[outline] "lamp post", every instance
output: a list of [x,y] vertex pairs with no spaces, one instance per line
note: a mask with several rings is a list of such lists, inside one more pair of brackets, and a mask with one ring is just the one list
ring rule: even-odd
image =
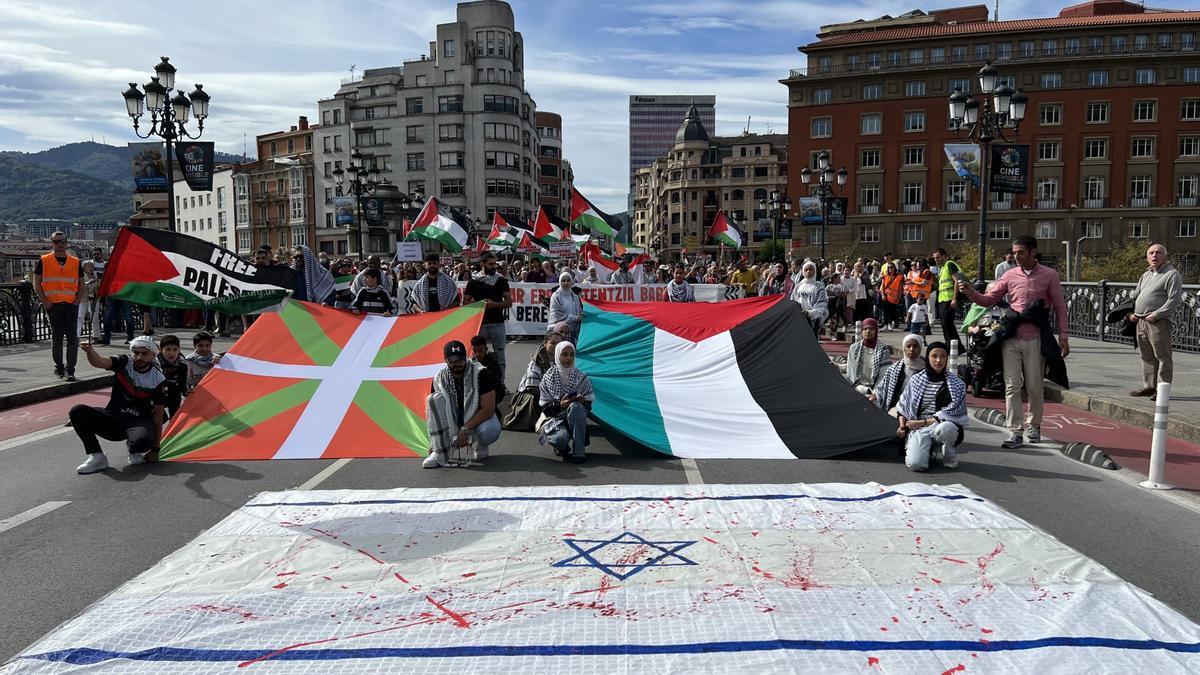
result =
[[[365,167],[361,154],[356,149],[351,155],[349,167],[345,170],[338,168],[333,170],[337,196],[343,196],[344,184],[356,198],[356,225],[358,233],[358,251],[360,256],[366,256],[364,237],[364,211],[362,201],[363,196],[372,194],[380,183],[378,170],[377,166]],[[346,173],[350,174],[348,186],[346,182]]]
[[772,190],[768,199],[759,199],[758,204],[760,210],[766,211],[771,214],[772,222],[772,239],[773,245],[778,246],[778,228],[783,212],[791,211],[791,203],[777,190]]
[[[162,138],[165,144],[169,227],[172,232],[176,230],[174,191],[174,159],[173,144],[179,138],[197,139],[202,137],[204,121],[208,116],[210,96],[204,91],[202,84],[196,84],[194,90],[188,95],[174,89],[176,68],[169,63],[168,57],[164,56],[154,68],[155,74],[144,87],[145,94],[139,90],[136,83],[129,83],[129,88],[122,93],[135,134],[144,140],[153,137]],[[139,129],[139,119],[146,110],[151,114],[149,131],[143,135]],[[190,114],[197,120],[197,132],[194,136],[185,128]]]
[[821,207],[821,230],[820,257],[823,262],[826,256],[828,205],[829,201],[835,196],[834,188],[835,182],[839,189],[847,183],[848,173],[844,166],[835,172],[832,168],[830,154],[826,151],[822,151],[818,156],[818,171],[814,172],[806,166],[800,173],[801,184],[807,185],[815,174],[818,180],[812,192],[820,199]]
[[990,144],[997,139],[1005,142],[1015,139],[1029,99],[1019,90],[1015,91],[1007,85],[998,85],[998,70],[988,62],[977,74],[980,86],[980,94],[974,96],[957,88],[949,97],[949,113],[951,126],[959,141],[979,143],[981,147],[980,169],[981,175],[977,284],[982,285],[986,277],[987,216],[990,197]]

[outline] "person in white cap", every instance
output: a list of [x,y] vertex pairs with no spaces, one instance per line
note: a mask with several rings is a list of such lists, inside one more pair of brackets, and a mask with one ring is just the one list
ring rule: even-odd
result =
[[140,464],[149,459],[157,459],[157,449],[161,434],[167,397],[165,376],[155,365],[155,358],[159,350],[153,338],[148,336],[139,336],[130,342],[131,355],[101,356],[88,341],[80,344],[91,366],[115,372],[109,404],[103,408],[79,404],[70,409],[69,417],[75,431],[83,443],[88,459],[76,469],[79,474],[89,474],[105,470],[110,466],[97,437],[112,441],[127,441],[129,454],[128,464]]

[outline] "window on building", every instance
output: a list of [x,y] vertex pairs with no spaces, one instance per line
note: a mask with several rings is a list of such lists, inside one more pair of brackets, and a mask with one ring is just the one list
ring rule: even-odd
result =
[[904,166],[919,166],[924,164],[924,146],[916,146],[912,147],[905,147],[903,151]]
[[869,84],[862,87],[862,98],[865,100],[874,100],[882,98],[882,85],[878,84]]
[[423,125],[406,126],[406,143],[413,144],[424,143],[424,138]]
[[1152,68],[1139,68],[1135,70],[1135,84],[1142,85],[1150,85],[1155,83],[1156,79],[1156,69],[1151,67]]
[[[1036,189],[1037,200],[1041,202],[1056,202],[1059,196],[1059,181],[1057,177],[1047,177],[1038,179]],[[1044,203],[1039,208],[1055,208],[1054,205]]]
[[903,64],[903,52],[900,50],[892,50],[888,52],[888,59],[889,65],[895,67]]
[[811,119],[811,127],[810,138],[826,138],[832,135],[832,117],[820,117]]
[[440,182],[440,192],[441,196],[460,196],[465,195],[465,179],[458,178],[452,179],[442,179]]
[[859,70],[861,60],[859,55],[847,55],[845,59],[845,67],[847,71],[852,72]]
[[1196,33],[1192,32],[1182,32],[1180,36],[1179,44],[1182,51],[1196,51]]
[[860,129],[861,135],[876,135],[882,133],[882,113],[869,113],[861,115]]
[[251,249],[250,236],[251,234],[249,230],[238,231],[237,236],[239,252]]
[[462,112],[462,96],[454,95],[456,96],[442,96],[438,97],[438,113],[455,113]]
[[1181,120],[1186,121],[1200,121],[1200,98],[1181,101]]
[[424,153],[407,153],[407,171],[424,171],[425,169]]
[[1195,200],[1200,193],[1200,176],[1193,174],[1183,174],[1178,177],[1176,185],[1176,197],[1180,199]]
[[1057,223],[1052,221],[1041,221],[1035,224],[1035,237],[1040,240],[1050,240],[1057,237]]
[[1134,52],[1144,52],[1150,50],[1150,35],[1146,34],[1139,34],[1134,36]]
[[828,56],[821,56],[818,60],[818,71],[822,73],[827,73],[831,71],[832,67],[832,58]]
[[867,67],[871,69],[879,69],[882,65],[882,61],[881,54],[876,52],[866,54],[866,59]]
[[945,226],[944,233],[944,240],[949,241],[962,241],[966,240],[966,232],[967,228],[964,223],[950,223]]
[[908,111],[904,113],[904,132],[910,132],[925,131],[925,111]]
[[858,239],[860,243],[879,243],[879,226],[875,225],[866,225],[864,226],[860,226],[858,232]]
[[1057,126],[1062,124],[1062,104],[1058,103],[1045,103],[1039,105],[1039,123],[1043,126]]
[[953,207],[949,205],[965,205],[968,200],[968,187],[966,181],[957,179],[947,181],[945,188],[945,203],[948,209],[961,208],[963,207]]
[[953,62],[960,63],[966,61],[967,55],[967,48],[964,46],[955,46],[951,48],[951,61]]
[[731,168],[730,175],[731,178],[745,178],[745,167],[735,167]]
[[975,61],[986,61],[990,59],[990,45],[986,44],[975,44],[974,49]]
[[921,65],[924,61],[924,49],[910,49],[908,52],[908,65]]
[[1081,222],[1081,229],[1084,237],[1091,239],[1099,239],[1103,238],[1103,221],[1099,220],[1086,220]]
[[456,47],[455,40],[449,39],[443,41],[443,46],[442,57],[452,57],[456,56]]
[[1061,141],[1057,140],[1040,140],[1037,145],[1038,151],[1037,157],[1038,161],[1059,161],[1061,158]]
[[1089,86],[1107,86],[1109,83],[1109,71],[1105,69],[1088,71],[1087,78],[1087,82]]
[[520,114],[521,110],[520,102],[515,97],[496,95],[484,95],[484,99],[483,103],[485,112],[502,112],[516,114]]
[[1069,38],[1065,40],[1064,49],[1064,54],[1069,55],[1079,55],[1081,50],[1081,42],[1079,38]]
[[813,104],[827,104],[831,102],[832,98],[832,89],[826,88],[818,89],[813,91]]
[[1144,219],[1132,219],[1127,221],[1128,227],[1128,238],[1133,239],[1147,239],[1149,235],[1150,224],[1148,220]]
[[903,186],[902,193],[903,205],[908,206],[919,206],[924,204],[923,196],[924,184],[919,182],[906,182]]
[[1179,157],[1193,157],[1200,156],[1200,136],[1182,136],[1179,142]]
[[926,89],[926,84],[924,80],[906,81],[905,88],[905,95],[909,97],[924,96]]
[[988,225],[988,235],[990,240],[1002,240],[1007,241],[1012,239],[1012,232],[1011,223],[1007,221],[991,221]]
[[1131,199],[1148,200],[1151,196],[1152,177],[1148,175],[1135,175],[1130,177],[1130,195]]
[[873,207],[877,208],[880,204],[880,186],[877,184],[868,184],[859,185],[859,207]]
[[1110,41],[1110,49],[1112,53],[1117,54],[1125,53],[1127,49],[1127,36],[1113,36]]
[[412,115],[423,113],[423,98],[419,97],[405,98],[406,110],[406,115]]
[[1106,197],[1105,180],[1104,176],[1090,176],[1085,179],[1084,188],[1084,196],[1085,200],[1101,200]]
[[1102,54],[1104,50],[1104,41],[1103,37],[1093,36],[1087,39],[1087,53],[1091,55]]
[[923,240],[923,225],[916,223],[904,223],[901,228],[901,241],[906,242],[919,242]]
[[1184,83],[1200,83],[1200,67],[1183,67],[1183,79]]
[[1099,124],[1108,123],[1109,119],[1109,110],[1110,104],[1107,102],[1088,102],[1086,105],[1086,112],[1085,119],[1088,124]]
[[1154,153],[1155,141],[1154,137],[1138,137],[1132,139],[1131,158],[1154,158]]
[[1180,238],[1195,238],[1197,235],[1197,223],[1196,219],[1189,218],[1176,220],[1175,237]]
[[946,55],[944,47],[934,47],[930,49],[929,59],[930,63],[937,64],[945,62]]
[[1046,89],[1054,89],[1061,88],[1062,84],[1062,74],[1058,72],[1052,72],[1050,73],[1044,73],[1041,75],[1040,82],[1041,88]]
[[1084,144],[1084,159],[1107,159],[1107,139],[1085,139]]
[[877,148],[873,149],[865,149],[860,151],[860,168],[881,168],[881,150]]
[[1143,121],[1152,121],[1156,120],[1157,114],[1157,102],[1153,100],[1140,100],[1134,102],[1133,116],[1133,120],[1138,122]]
[[1019,43],[1019,54],[1021,58],[1033,58],[1035,51],[1035,45],[1033,41],[1023,41]]
[[1159,49],[1164,51],[1172,49],[1172,35],[1169,33],[1159,33],[1157,36]]

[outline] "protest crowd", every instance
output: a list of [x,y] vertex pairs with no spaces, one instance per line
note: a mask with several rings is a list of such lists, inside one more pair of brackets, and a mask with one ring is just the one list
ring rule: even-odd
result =
[[[858,392],[895,417],[906,466],[920,472],[936,464],[953,470],[966,425],[966,380],[985,380],[988,367],[1006,396],[1007,449],[1041,440],[1044,377],[1066,384],[1067,314],[1057,272],[1040,264],[1036,238],[1017,237],[986,290],[974,288],[958,263],[938,247],[927,257],[829,260],[797,259],[788,264],[683,260],[667,266],[626,255],[604,281],[585,255],[576,260],[500,257],[491,251],[451,261],[431,252],[420,262],[335,258],[301,247],[293,251],[256,250],[252,262],[257,266],[287,266],[294,281],[290,296],[361,314],[391,315],[445,310],[483,300],[482,329],[469,345],[454,340],[442,346],[446,367],[434,379],[426,406],[431,449],[424,467],[485,460],[503,430],[537,432],[539,441],[567,461],[585,462],[588,416],[595,396],[587,374],[574,365],[583,309],[580,290],[592,285],[641,281],[665,285],[665,302],[695,302],[695,285],[716,284],[738,289],[743,297],[782,295],[799,305],[818,340],[850,340],[860,330],[847,355],[845,377]],[[96,437],[128,442],[130,464],[155,459],[163,425],[205,373],[221,360],[212,350],[213,334],[228,335],[238,323],[247,328],[256,318],[193,310],[159,318],[171,325],[205,328],[193,338],[193,352],[183,357],[176,335],[155,336],[155,311],[143,307],[144,335],[133,336],[132,306],[115,298],[97,298],[96,288],[106,263],[99,248],[85,264],[65,253],[66,237],[57,232],[35,275],[35,286],[54,327],[54,358],[57,375],[73,380],[77,348],[94,367],[114,371],[117,379],[107,408],[76,406],[69,414],[88,456],[79,473],[101,471],[109,466]],[[1121,321],[1137,335],[1146,379],[1132,396],[1153,396],[1155,383],[1171,378],[1169,315],[1180,302],[1181,278],[1167,260],[1166,248],[1156,243],[1147,250],[1148,266]],[[558,284],[550,298],[544,335],[514,392],[507,392],[505,314],[511,305],[510,283]],[[101,357],[89,342],[78,343],[86,321],[106,345],[114,329],[127,332],[130,355]],[[949,369],[950,345],[958,342],[973,367]],[[895,354],[878,337],[886,331],[905,331],[900,352]],[[411,300],[407,308],[398,291],[411,281]]]

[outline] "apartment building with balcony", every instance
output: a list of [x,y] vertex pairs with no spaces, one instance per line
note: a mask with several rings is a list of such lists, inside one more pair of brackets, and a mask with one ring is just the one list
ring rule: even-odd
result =
[[[333,170],[348,167],[352,151],[360,152],[366,165],[379,168],[381,179],[393,185],[400,197],[418,194],[436,196],[454,209],[470,213],[481,225],[490,227],[491,215],[497,211],[510,218],[528,219],[539,203],[538,139],[535,126],[536,104],[525,88],[524,47],[510,4],[496,0],[457,3],[455,22],[439,24],[426,54],[397,66],[367,69],[357,78],[346,79],[333,96],[318,103],[321,126],[315,149],[317,204],[317,248],[333,255],[357,249],[357,242],[348,242],[346,229],[336,227],[332,199],[336,192]],[[399,209],[388,209],[396,215],[385,217],[382,227],[370,227],[367,245],[370,253],[393,252],[404,220]]]
[[231,165],[218,165],[214,167],[212,191],[192,191],[184,178],[176,178],[174,190],[175,199],[176,231],[196,237],[225,248],[235,249],[235,228],[234,177],[235,167]]
[[538,203],[552,215],[565,218],[569,215],[570,205],[570,191],[569,162],[563,159],[562,150],[562,120],[559,114],[546,111],[538,111],[535,116],[535,122],[539,143],[538,156],[539,168],[539,198]]
[[817,40],[799,48],[807,57],[807,68],[794,70],[781,82],[789,89],[790,194],[800,194],[799,172],[823,150],[831,153],[834,166],[848,169],[849,226],[830,230],[832,251],[853,247],[861,253],[927,254],[932,248],[978,238],[979,191],[960,179],[946,160],[943,144],[959,140],[949,124],[948,96],[956,89],[978,94],[977,71],[988,62],[998,69],[1002,83],[1023,91],[1030,99],[1016,142],[1030,145],[1030,183],[1027,195],[992,194],[988,218],[989,236],[999,247],[1020,233],[1036,235],[1051,260],[1064,252],[1060,241],[1084,238],[1082,253],[1101,254],[1116,242],[1132,239],[1164,242],[1170,249],[1195,252],[1200,191],[1200,11],[1153,10],[1124,0],[1096,0],[1064,8],[1053,18],[992,21],[984,4],[821,27]]
[[723,209],[743,233],[746,243],[743,250],[751,254],[776,233],[779,239],[791,239],[793,227],[789,213],[774,223],[773,214],[760,205],[774,190],[786,194],[788,169],[786,144],[788,136],[781,134],[744,134],[734,137],[709,137],[696,106],[692,106],[676,133],[674,143],[665,154],[634,173],[634,209],[631,215],[632,229],[631,244],[648,248],[662,260],[679,260],[685,248],[689,257],[696,253],[718,254],[719,246],[706,236],[718,211]]
[[313,153],[314,135],[320,127],[310,126],[306,116],[300,116],[297,124],[286,130],[256,136],[257,161],[239,165],[233,174],[235,246],[238,254],[247,255],[266,243],[276,250],[309,244],[315,240],[314,177]]

